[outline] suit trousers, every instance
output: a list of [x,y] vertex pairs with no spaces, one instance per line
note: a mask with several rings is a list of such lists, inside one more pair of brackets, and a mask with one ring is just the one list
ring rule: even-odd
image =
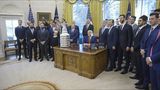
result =
[[29,45],[29,59],[32,60],[32,48],[34,51],[34,58],[36,61],[37,57],[37,43],[33,43],[29,42],[28,47]]
[[143,86],[146,86],[144,87],[148,86],[148,85],[150,82],[150,74],[149,67],[146,63],[146,57],[145,57],[143,58],[142,59],[142,67],[143,73],[142,71],[143,75],[143,79],[144,78],[143,82]]
[[107,55],[109,55],[108,64],[110,69],[113,69],[115,67],[116,55],[116,50],[114,50],[111,48],[112,49],[107,49],[109,50],[109,54]]
[[151,85],[151,89],[154,90],[160,90],[160,64],[153,64],[153,65],[150,69],[150,75]]
[[141,60],[142,57],[140,53],[140,50],[137,50],[133,52],[134,56],[135,61],[134,59],[135,62],[136,72],[136,77],[140,80],[138,81],[143,82],[143,75],[142,71],[143,73],[142,67],[143,69],[142,64],[142,58]]
[[127,70],[127,72],[130,64],[129,54],[131,53],[128,51],[125,50],[127,49],[120,47],[119,46],[118,53],[119,53],[118,56],[118,68],[122,68],[122,66],[121,66],[123,62],[123,57],[125,57],[125,61],[126,61],[124,68],[124,70]]
[[23,46],[24,53],[25,57],[27,57],[26,44],[26,40],[25,40],[22,42],[21,43],[18,39],[17,41],[18,47],[18,54],[20,59],[21,57],[21,53],[22,47],[20,46]]
[[42,60],[45,56],[46,59],[48,59],[48,45],[45,43],[44,45],[40,44],[41,54],[41,58]]

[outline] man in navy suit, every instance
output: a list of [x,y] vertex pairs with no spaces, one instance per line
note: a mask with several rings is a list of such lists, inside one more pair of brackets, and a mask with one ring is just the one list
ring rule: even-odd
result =
[[141,89],[148,89],[148,85],[150,81],[149,76],[150,78],[149,73],[149,67],[146,63],[146,59],[148,51],[149,53],[149,48],[153,43],[156,39],[157,34],[159,29],[158,24],[158,17],[159,17],[157,13],[151,13],[150,16],[150,24],[151,26],[146,30],[142,40],[141,43],[141,52],[140,50],[142,57],[142,63],[143,69],[142,67],[143,71],[143,78],[144,76],[143,84],[139,86],[136,86],[136,88]]
[[91,22],[90,19],[87,19],[87,21],[85,25],[83,27],[83,31],[82,32],[83,36],[87,36],[87,34],[88,30],[92,30],[94,33],[94,27]]
[[132,43],[133,33],[132,26],[131,26],[128,24],[127,23],[125,20],[125,15],[120,15],[119,17],[121,25],[120,27],[119,34],[119,44],[120,44],[118,52],[119,53],[118,56],[119,54],[118,59],[118,66],[116,70],[114,71],[118,71],[121,70],[122,66],[121,68],[121,65],[123,61],[123,58],[124,56],[126,61],[124,69],[121,73],[121,74],[125,74],[129,71],[128,70],[130,63],[129,55],[130,51],[131,43]]
[[133,56],[135,60],[134,59],[135,62],[136,72],[135,76],[129,78],[133,79],[137,79],[140,80],[136,83],[135,84],[135,85],[139,85],[143,84],[143,80],[142,67],[141,55],[140,50],[140,44],[144,34],[146,30],[149,26],[147,23],[148,17],[145,15],[144,15],[140,17],[138,21],[138,25],[139,27],[137,31],[136,31],[134,35],[132,44],[131,51],[134,56]]
[[47,29],[42,22],[40,25],[40,30],[38,30],[37,35],[37,39],[39,40],[40,44],[41,54],[41,58],[40,62],[44,61],[43,60],[44,55],[45,57],[49,62],[48,54],[48,51],[47,42],[49,38],[49,33]]
[[[130,16],[128,19],[128,25],[129,23],[132,27],[133,31],[133,37],[134,37],[137,30],[138,30],[138,26],[135,22],[136,20],[136,16]],[[130,55],[131,62],[130,66],[129,71],[132,72],[134,67],[135,67],[135,58],[134,60],[135,56],[134,58],[134,53],[131,52]]]
[[112,71],[115,66],[116,56],[116,51],[117,47],[115,46],[117,46],[118,36],[118,31],[116,27],[114,25],[114,21],[115,20],[112,19],[108,20],[109,29],[107,33],[108,34],[107,37],[107,48],[109,51],[109,64],[108,62],[109,68],[108,67],[107,71]]
[[99,31],[99,44],[103,44],[103,45],[105,48],[107,44],[107,40],[108,28],[106,28],[107,22],[107,20],[104,20],[102,26]]
[[147,66],[148,64],[150,67],[150,74],[151,86],[152,90],[160,90],[160,28],[159,31],[157,35],[156,34],[156,39],[149,49],[148,55],[146,59]]
[[72,43],[77,43],[77,41],[79,38],[79,28],[76,24],[75,26],[75,22],[73,21],[71,26],[68,27],[68,32],[70,35],[71,44]]
[[[147,65],[151,66],[150,67],[150,72],[151,88],[153,90],[160,90],[160,28],[159,25],[156,31],[155,29],[155,34],[154,32],[152,37],[151,37],[152,39],[150,40],[154,40],[153,43],[151,41],[151,45],[148,50],[146,61]],[[156,22],[157,20],[154,20],[152,17],[150,20],[150,23],[153,23],[154,21]],[[160,24],[160,16],[159,19],[158,24]],[[153,25],[153,28],[156,24],[156,23],[152,25],[151,28]]]
[[27,39],[27,43],[29,47],[28,46],[29,50],[29,62],[33,61],[32,60],[32,49],[34,49],[34,58],[36,62],[37,60],[37,32],[35,28],[33,23],[30,23],[29,27],[27,28],[26,35]]
[[26,43],[25,30],[26,30],[25,27],[22,26],[22,20],[18,20],[19,27],[18,25],[15,29],[15,34],[17,38],[18,49],[19,59],[17,60],[21,60],[21,49],[22,49],[21,45],[23,45],[24,52],[25,58],[27,58],[26,47]]
[[152,90],[160,90],[160,29],[159,32],[157,35],[157,37],[153,44],[150,46],[149,51],[147,55],[146,61],[147,65],[151,66],[150,67],[150,74],[151,86]]

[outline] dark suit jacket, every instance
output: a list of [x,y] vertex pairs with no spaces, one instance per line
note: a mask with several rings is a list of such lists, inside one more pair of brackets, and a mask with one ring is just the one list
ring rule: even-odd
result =
[[127,46],[130,47],[131,47],[133,35],[132,25],[131,27],[130,25],[126,23],[123,28],[123,31],[121,28],[119,31],[119,41],[121,48],[125,49]]
[[[29,41],[32,39],[36,39],[37,41],[37,31],[34,27],[34,31],[32,35],[32,33],[30,29],[31,28],[27,28],[26,33],[27,42],[28,44],[32,42]],[[37,42],[36,40],[35,42]]]
[[[160,27],[159,26],[157,27],[152,31],[150,35],[148,34],[150,33],[145,33],[146,38],[145,39],[146,42],[144,43],[146,44],[145,49],[148,57],[149,55],[150,57],[150,52],[151,46],[153,46],[155,41],[156,41],[158,33],[159,33]],[[148,32],[149,32],[151,28],[152,27],[148,28]],[[148,37],[147,38],[147,36],[148,36]]]
[[[93,43],[97,43],[96,37],[94,36],[92,36],[90,41],[91,45]],[[85,36],[83,39],[84,44],[85,43],[89,43],[89,36]]]
[[107,41],[107,47],[110,49],[112,49],[113,46],[117,47],[115,46],[117,46],[118,38],[118,30],[114,25],[109,33],[109,31],[108,30]]
[[16,27],[15,30],[15,34],[17,38],[17,40],[21,39],[25,39],[25,31],[26,31],[25,27],[22,26],[20,29],[20,27]]
[[[153,64],[153,67],[155,67],[154,64],[160,64],[160,36],[159,39],[155,40],[154,44],[150,47],[154,46],[153,47],[152,51],[152,55],[150,56]],[[160,65],[159,67],[156,67],[156,69],[160,69]],[[150,49],[151,51],[151,48]],[[149,51],[149,53],[150,53],[150,52]]]
[[[79,35],[80,30],[79,32],[79,26],[75,25],[75,29],[78,30],[78,39],[79,37],[80,33]],[[68,26],[67,28],[68,34],[70,29],[71,31],[71,26]]]
[[82,32],[83,36],[87,36],[88,29],[89,30],[90,30],[94,31],[94,27],[91,23],[87,29],[87,25],[84,25],[83,27],[83,31]]
[[73,43],[77,43],[77,41],[79,37],[79,31],[76,27],[74,31],[73,32],[71,28],[69,28],[68,32],[70,35],[70,39],[74,40],[70,42]]
[[106,28],[102,34],[102,28],[100,28],[99,33],[99,43],[103,43],[104,45],[105,47],[107,43],[107,41],[108,29]]
[[49,33],[47,29],[45,28],[44,32],[42,32],[41,28],[39,31],[38,29],[37,35],[37,39],[40,41],[38,42],[45,41],[46,44],[49,38]]
[[[135,34],[133,38],[132,46],[134,47],[134,50],[139,50],[140,48],[140,44],[142,39],[145,32],[148,27],[148,25],[144,26],[138,33],[137,32],[135,32]],[[136,34],[136,33],[137,33],[137,36]],[[137,29],[137,31],[138,31],[138,30]]]
[[[159,27],[157,27],[150,33],[150,29],[151,29],[151,27],[147,28],[146,32],[145,33],[141,42],[141,49],[145,49],[146,55],[149,53],[150,47],[154,42],[156,40],[156,36],[157,36],[159,30]],[[150,33],[150,34],[149,34]]]

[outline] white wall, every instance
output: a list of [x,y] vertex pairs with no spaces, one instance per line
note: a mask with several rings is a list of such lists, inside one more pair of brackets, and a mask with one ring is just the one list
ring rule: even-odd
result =
[[[26,21],[27,20],[29,8],[27,7],[29,7],[28,4],[29,6],[28,0],[0,0],[0,14],[4,13],[9,14],[19,14],[23,15],[23,19]],[[35,21],[37,21],[37,12],[51,12],[51,17],[53,18],[54,16],[55,6],[57,3],[59,16],[61,18],[63,15],[63,4],[64,0],[30,0],[31,2],[32,11],[34,16]]]
[[[4,40],[6,37],[6,31],[4,27],[4,17],[6,18],[10,17],[9,18],[13,15],[18,17],[19,15],[22,20],[23,20],[23,22],[24,26],[26,22],[28,17],[29,8],[29,4],[28,0],[0,0],[0,40]],[[33,14],[35,21],[35,25],[37,22],[37,12],[51,12],[51,18],[54,18],[55,7],[57,3],[59,17],[62,18],[63,16],[63,4],[64,0],[30,0],[31,2],[31,6]]]

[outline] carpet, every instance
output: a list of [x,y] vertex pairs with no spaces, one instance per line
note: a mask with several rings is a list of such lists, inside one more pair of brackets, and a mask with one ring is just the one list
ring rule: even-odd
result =
[[[0,63],[0,90],[8,89],[8,87],[10,87],[21,84],[26,82],[35,81],[43,81],[55,84],[58,88],[60,90],[137,90],[135,87],[134,83],[138,81],[136,80],[129,79],[129,76],[133,76],[132,72],[125,75],[120,74],[120,72],[113,72],[115,71],[109,72],[103,72],[94,79],[90,79],[80,76],[77,74],[66,70],[62,70],[54,67],[54,62],[49,61],[45,60],[41,62],[39,61],[35,61],[29,62],[28,60],[24,59],[20,60],[22,61],[12,60],[1,62]],[[9,90],[13,90],[15,89],[11,89]],[[33,89],[29,89],[27,90],[31,90]],[[38,89],[36,90],[40,90],[42,89]]]
[[58,90],[56,86],[53,84],[48,82],[38,81],[34,81],[30,82],[27,82],[15,85],[12,86],[6,89],[3,90]]

